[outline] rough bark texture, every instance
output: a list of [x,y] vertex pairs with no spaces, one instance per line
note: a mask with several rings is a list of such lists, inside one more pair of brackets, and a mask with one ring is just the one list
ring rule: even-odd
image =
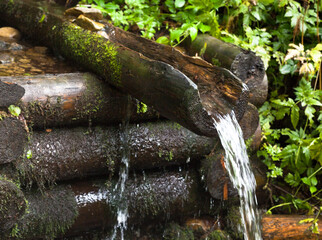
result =
[[[314,240],[321,239],[321,235],[317,234],[313,234],[311,230],[309,229],[312,225],[312,223],[298,223],[302,220],[309,218],[315,218],[315,216],[293,215],[264,215],[262,218],[262,236],[264,240],[280,240],[284,239],[297,240]],[[318,223],[320,232],[322,227],[322,219],[320,216]]]
[[[64,129],[55,129],[51,132],[34,132],[31,137],[26,151],[31,151],[33,156],[29,159],[25,158],[17,161],[16,164],[17,169],[26,177],[27,181],[33,182],[34,181],[41,185],[46,182],[52,182],[95,175],[100,175],[115,172],[119,167],[122,156],[122,151],[121,130],[117,127],[104,128],[98,127],[91,129],[86,128]],[[183,164],[191,160],[200,159],[211,151],[213,144],[219,140],[206,137],[199,136],[175,123],[167,122],[157,122],[153,123],[146,123],[138,125],[130,125],[128,132],[130,159],[130,168],[135,169],[160,168],[165,166]]]
[[[26,192],[25,195],[29,203],[29,211],[18,223],[18,229],[23,239],[47,239],[62,235],[68,229],[67,235],[78,235],[83,232],[98,228],[107,228],[112,229],[116,222],[117,208],[119,204],[119,199],[115,198],[114,190],[116,181],[96,180],[95,181],[79,182],[69,185],[64,185],[56,186],[42,193],[34,191]],[[163,173],[151,173],[143,175],[136,174],[127,181],[124,193],[124,196],[128,204],[128,226],[152,226],[161,225],[168,221],[179,221],[188,217],[196,216],[205,213],[210,212],[210,202],[209,195],[200,190],[196,174],[194,171],[190,172],[183,171],[179,173],[168,171]]]
[[[227,200],[238,196],[237,190],[234,187],[229,178],[224,162],[224,152],[221,150],[219,150],[214,153],[216,154],[203,161],[203,168],[205,172],[207,188],[212,197],[216,199]],[[266,182],[266,175],[261,171],[263,167],[260,162],[255,159],[251,163],[251,167],[253,168],[256,181],[256,196],[257,194],[260,202],[264,202],[259,198],[263,198],[267,197],[267,193],[262,190],[262,188]]]
[[250,91],[250,96],[249,101],[257,107],[261,106],[267,98],[268,86],[267,78],[262,60],[253,53],[253,52],[245,50],[233,44],[224,42],[214,37],[204,34],[199,34],[196,39],[192,42],[189,40],[184,42],[184,46],[190,55],[201,54],[204,59],[209,62],[226,68],[230,70],[245,83],[246,83]]
[[11,84],[7,82],[0,81],[0,107],[7,107],[10,105],[16,104],[23,96],[25,92],[23,88],[20,86],[16,84]]
[[23,122],[13,117],[1,117],[1,111],[0,113],[0,164],[2,164],[14,161],[22,157],[27,141],[27,133],[24,126]]
[[[9,0],[2,0],[0,4],[0,16],[2,20],[10,19],[9,24],[16,26],[28,37],[39,40],[55,49],[63,55],[101,76],[111,84],[128,93],[147,104],[152,106],[164,116],[179,123],[194,132],[208,136],[216,136],[216,130],[213,125],[215,115],[230,112],[234,107],[241,119],[248,94],[243,89],[242,83],[229,71],[211,65],[199,59],[190,58],[182,55],[173,61],[188,65],[180,67],[183,72],[171,66],[172,62],[162,62],[170,58],[166,57],[171,51],[176,52],[171,48],[154,43],[146,44],[146,40],[139,38],[137,42],[136,51],[130,49],[129,45],[124,45],[110,41],[98,34],[85,30],[80,27],[61,18],[62,14],[61,9],[54,5],[46,5],[46,12],[37,7],[36,2],[17,0],[13,2]],[[163,50],[156,53],[157,57],[152,59],[143,55],[151,50],[150,46]],[[107,25],[105,29],[108,38],[112,38],[115,28]],[[148,46],[148,50],[138,49],[142,40],[144,48]],[[177,51],[174,56],[180,55]],[[160,58],[163,53],[165,57]],[[45,2],[40,2],[44,6]],[[44,15],[46,17],[40,21]]]
[[29,126],[33,128],[41,128],[60,127],[72,125],[78,125],[103,124],[120,123],[128,114],[128,104],[130,104],[131,120],[135,122],[142,120],[146,120],[158,117],[158,114],[150,108],[144,113],[140,112],[138,101],[134,99],[130,101],[127,95],[121,93],[102,81],[92,74],[88,73],[71,73],[67,74],[53,74],[30,76],[8,77],[0,77],[1,80],[17,84],[26,92],[18,105],[22,110],[24,116]]
[[17,185],[10,181],[3,179],[0,175],[0,233],[10,233],[10,230],[16,223],[25,213],[26,207],[26,203],[23,192],[19,189]]

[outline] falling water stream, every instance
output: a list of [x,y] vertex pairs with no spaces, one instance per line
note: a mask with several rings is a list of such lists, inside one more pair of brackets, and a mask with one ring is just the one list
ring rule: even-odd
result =
[[114,226],[113,234],[110,239],[113,240],[117,238],[119,232],[121,240],[124,240],[124,232],[127,228],[127,220],[129,216],[128,211],[128,202],[125,196],[124,197],[124,192],[129,173],[129,163],[130,159],[129,140],[128,127],[131,114],[131,97],[128,95],[126,110],[126,114],[125,118],[120,126],[120,139],[122,156],[120,165],[118,182],[113,190],[113,202],[117,202],[117,222]]
[[254,175],[250,168],[249,161],[243,136],[242,131],[236,119],[234,112],[231,113],[224,116],[219,116],[217,121],[214,122],[223,147],[225,151],[225,165],[231,181],[238,192],[240,201],[240,211],[243,230],[245,240],[258,240],[262,239],[261,234],[259,214],[257,208],[257,201],[255,193],[256,183]]

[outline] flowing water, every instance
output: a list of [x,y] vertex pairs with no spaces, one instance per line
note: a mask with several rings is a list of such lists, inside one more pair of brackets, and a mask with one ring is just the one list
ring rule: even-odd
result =
[[120,138],[122,156],[120,165],[119,176],[118,182],[113,190],[113,202],[117,202],[117,222],[114,227],[113,233],[111,237],[111,240],[117,239],[118,233],[119,232],[120,240],[124,240],[124,232],[127,228],[127,220],[129,216],[128,211],[128,202],[125,196],[124,197],[124,192],[129,173],[129,164],[130,158],[129,141],[128,126],[131,113],[131,98],[132,97],[128,96],[126,111],[126,116],[121,125]]
[[250,168],[249,161],[244,140],[242,131],[236,119],[234,112],[233,113],[218,117],[219,121],[215,121],[215,126],[217,130],[223,147],[225,151],[225,165],[231,181],[238,192],[240,201],[240,211],[243,230],[245,240],[258,240],[262,239],[261,234],[259,213],[257,209],[257,201],[255,193],[256,183],[254,175]]

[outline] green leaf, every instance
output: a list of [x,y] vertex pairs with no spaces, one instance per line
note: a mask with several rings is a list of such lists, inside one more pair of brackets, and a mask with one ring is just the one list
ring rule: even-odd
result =
[[299,110],[300,110],[298,106],[296,105],[294,105],[291,110],[291,122],[294,128],[295,129],[296,129],[299,119]]
[[285,75],[291,73],[292,73],[296,70],[297,66],[295,65],[291,65],[287,64],[279,68],[281,74]]
[[257,19],[259,22],[261,19],[261,18],[258,11],[253,11],[252,10],[251,15]]
[[310,223],[314,221],[314,218],[307,218],[302,220],[301,221],[300,219],[299,224],[306,223]]
[[32,157],[32,151],[30,150],[28,150],[26,154],[27,159],[31,159]]
[[180,29],[176,29],[171,31],[170,32],[170,40],[172,41],[177,40],[179,43],[181,35],[184,33],[184,30]]
[[310,189],[311,194],[312,194],[317,191],[317,188],[315,186],[311,186]]
[[198,27],[199,29],[202,33],[209,32],[211,29],[211,27],[207,25],[205,25],[201,23]]
[[10,105],[8,108],[8,109],[11,115],[12,114],[14,116],[18,117],[20,115],[21,111],[22,110],[18,107],[13,105]]
[[308,177],[305,177],[301,178],[302,182],[309,186],[311,185],[311,182],[309,178]]
[[166,45],[169,45],[169,39],[167,37],[163,36],[159,37],[156,41],[158,43]]
[[176,8],[180,8],[184,6],[185,4],[185,0],[175,0],[175,6]]
[[187,30],[189,30],[189,34],[191,38],[192,41],[194,41],[197,36],[198,32],[198,30],[196,26],[192,27],[191,27]]

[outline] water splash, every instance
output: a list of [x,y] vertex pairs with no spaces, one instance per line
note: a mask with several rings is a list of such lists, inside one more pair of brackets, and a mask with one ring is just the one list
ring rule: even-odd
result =
[[231,113],[224,116],[219,116],[217,121],[214,122],[223,147],[225,151],[225,165],[231,181],[238,192],[240,201],[240,210],[242,225],[244,229],[244,240],[258,240],[262,239],[261,234],[259,214],[257,208],[257,201],[255,192],[256,188],[256,183],[254,175],[250,168],[249,161],[244,140],[242,131],[235,116],[234,112]]
[[112,199],[113,202],[117,203],[117,223],[114,227],[113,233],[110,239],[112,240],[116,239],[118,232],[120,233],[120,240],[124,240],[124,233],[127,229],[127,220],[129,216],[128,211],[128,202],[126,197],[124,194],[126,183],[128,179],[129,171],[130,152],[129,145],[129,129],[128,129],[131,112],[131,97],[128,95],[126,111],[126,115],[120,126],[120,141],[121,145],[120,147],[122,154],[119,173],[119,178],[117,183],[113,190]]

